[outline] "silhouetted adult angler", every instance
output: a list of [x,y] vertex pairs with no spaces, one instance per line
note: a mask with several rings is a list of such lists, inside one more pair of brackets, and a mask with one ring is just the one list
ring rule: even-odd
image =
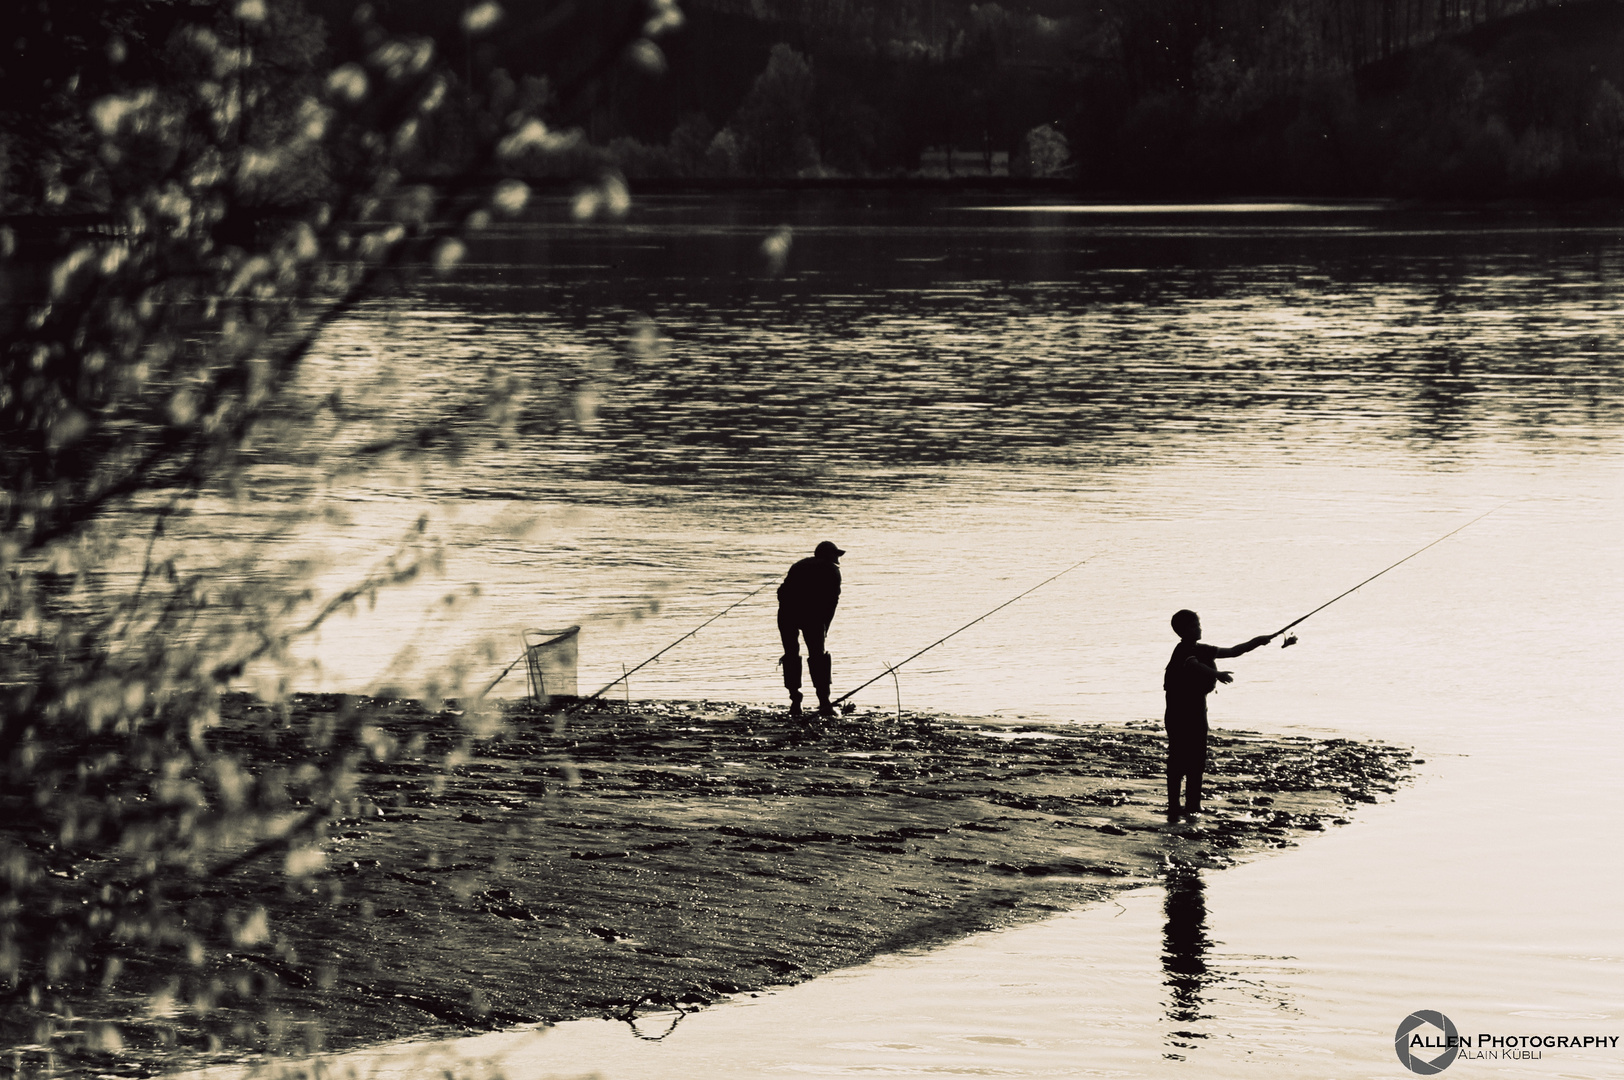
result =
[[794,563],[777,591],[779,602],[777,621],[783,647],[784,684],[790,695],[792,717],[801,715],[801,663],[798,638],[804,638],[808,653],[807,665],[818,699],[820,716],[832,716],[834,711],[829,699],[832,661],[825,649],[826,636],[838,603],[841,589],[841,577],[838,560],[845,552],[832,543],[825,541],[818,544],[813,555]]
[[[1175,647],[1164,674],[1166,699],[1165,724],[1168,739],[1167,762],[1167,812],[1170,818],[1182,813],[1200,813],[1202,784],[1207,754],[1206,742],[1208,731],[1206,698],[1218,682],[1232,683],[1231,673],[1217,669],[1216,659],[1240,656],[1271,641],[1268,635],[1256,637],[1242,644],[1227,648],[1200,643],[1201,629],[1198,614],[1187,609],[1176,612],[1170,622],[1181,640]],[[1180,805],[1181,780],[1185,787],[1185,804]]]

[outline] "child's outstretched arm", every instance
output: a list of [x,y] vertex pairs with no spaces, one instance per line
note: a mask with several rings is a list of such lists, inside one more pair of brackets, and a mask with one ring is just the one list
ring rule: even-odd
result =
[[1217,649],[1216,656],[1225,658],[1243,655],[1272,641],[1272,635],[1261,635],[1235,646]]

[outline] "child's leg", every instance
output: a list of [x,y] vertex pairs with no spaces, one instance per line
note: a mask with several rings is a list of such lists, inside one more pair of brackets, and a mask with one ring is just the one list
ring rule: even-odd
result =
[[1207,755],[1206,739],[1207,735],[1206,724],[1203,723],[1198,735],[1192,738],[1189,748],[1189,756],[1185,764],[1187,777],[1185,810],[1188,814],[1201,811],[1203,777]]
[[1187,736],[1181,732],[1170,739],[1167,763],[1167,813],[1176,815],[1182,811],[1180,796],[1181,783],[1193,794],[1199,793],[1199,782],[1192,773],[1194,766],[1191,750]]
[[1183,724],[1170,714],[1166,719],[1164,729],[1167,736],[1166,760],[1167,802],[1166,809],[1169,816],[1181,813],[1180,794],[1181,782],[1186,772],[1186,734]]

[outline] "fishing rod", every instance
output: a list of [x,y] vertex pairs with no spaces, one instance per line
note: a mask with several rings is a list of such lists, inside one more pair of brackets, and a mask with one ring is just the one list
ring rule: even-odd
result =
[[[1491,509],[1431,542],[1394,563],[1271,634],[1267,640],[1273,640],[1314,615],[1399,566],[1505,507],[1516,500],[1512,499]],[[1296,637],[1292,636],[1282,644],[1282,649],[1295,643]]]
[[680,637],[644,661],[610,682],[583,700],[594,700],[614,686],[627,680],[629,676],[657,659],[723,616],[752,598],[768,587],[772,582],[765,583],[705,621],[697,627]]
[[878,675],[831,702],[831,705],[838,705],[889,674],[893,674],[899,668],[994,614],[1098,556],[1097,552],[1075,563],[960,627],[943,637],[912,654],[897,664],[889,666]]
[[526,653],[522,653],[511,663],[478,695],[478,699],[482,699],[489,694],[491,690],[525,658]]
[[[767,587],[765,584],[716,615],[631,670],[624,672],[621,677],[609,683],[585,700],[591,700],[601,695],[614,685],[625,680],[630,674],[652,662],[669,650],[754,596]],[[483,698],[525,658],[526,653],[522,653],[505,668],[485,689],[478,697]]]

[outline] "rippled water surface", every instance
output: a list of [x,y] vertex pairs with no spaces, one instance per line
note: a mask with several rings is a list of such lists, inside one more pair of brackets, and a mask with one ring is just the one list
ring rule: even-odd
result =
[[[1620,417],[1615,281],[1624,255],[1613,223],[1358,211],[1086,215],[941,205],[891,195],[886,202],[641,203],[627,223],[597,226],[538,223],[481,242],[456,278],[384,306],[329,339],[332,354],[409,356],[428,384],[482,377],[491,365],[524,381],[530,400],[558,400],[560,422],[530,421],[514,453],[461,480],[480,493],[565,491],[573,481],[685,483],[744,494],[819,490],[861,494],[902,478],[937,479],[943,465],[1079,466],[1147,462],[1260,449],[1297,456],[1397,443],[1436,463],[1453,459],[1474,439],[1582,446],[1605,440]],[[794,227],[778,274],[760,247],[778,224]]]
[[[414,633],[420,663],[447,660],[493,633],[515,653],[521,627],[582,624],[582,689],[606,684],[830,538],[845,548],[846,593],[830,638],[839,692],[1087,555],[1094,559],[861,693],[859,704],[1115,722],[1158,716],[1170,612],[1190,605],[1220,645],[1271,631],[1484,511],[1496,513],[1304,623],[1302,644],[1241,657],[1212,707],[1217,723],[1271,731],[1327,729],[1411,744],[1425,761],[1415,785],[1298,852],[921,956],[901,957],[687,1018],[664,1042],[639,1041],[621,1025],[584,1023],[505,1047],[513,1074],[722,1077],[797,1074],[1080,1076],[1400,1076],[1392,1032],[1409,1011],[1437,1008],[1470,1032],[1624,1035],[1624,849],[1618,844],[1624,554],[1619,221],[1615,217],[1411,212],[1377,206],[1078,211],[894,195],[641,200],[623,223],[575,226],[554,209],[474,245],[467,271],[368,310],[331,333],[311,379],[343,384],[387,358],[407,369],[400,408],[432,406],[455,389],[511,379],[531,406],[506,449],[428,478],[427,489],[378,486],[354,495],[354,525],[327,543],[357,558],[428,510],[449,539],[446,576],[327,631],[317,650],[328,688],[373,686]],[[630,695],[778,700],[770,589],[631,677]],[[1547,1051],[1541,1061],[1456,1061],[1449,1075],[1624,1076],[1624,1051]],[[478,604],[414,631],[435,589],[478,580]]]

